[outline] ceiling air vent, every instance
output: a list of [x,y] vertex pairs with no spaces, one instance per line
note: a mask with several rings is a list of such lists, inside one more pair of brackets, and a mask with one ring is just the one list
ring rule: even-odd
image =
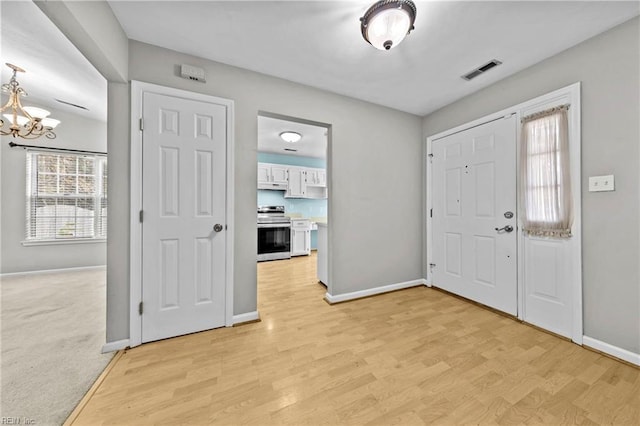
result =
[[502,64],[502,62],[495,59],[481,66],[462,76],[462,78],[468,81],[489,70],[501,64]]
[[66,101],[54,98],[57,102],[67,105],[88,111],[89,110],[88,108],[81,105],[76,104]]

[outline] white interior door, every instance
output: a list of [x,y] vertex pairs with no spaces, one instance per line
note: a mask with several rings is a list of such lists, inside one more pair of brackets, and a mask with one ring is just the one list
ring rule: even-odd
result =
[[145,92],[143,96],[143,190],[142,203],[144,214],[142,229],[142,341],[146,342],[222,326],[225,324],[225,241],[226,207],[225,203],[226,155],[226,108],[220,105]]
[[[517,315],[517,305],[516,170],[516,116],[511,116],[463,131],[435,141],[432,145],[432,181],[433,267],[433,285],[512,315]],[[511,230],[503,228],[510,225]]]

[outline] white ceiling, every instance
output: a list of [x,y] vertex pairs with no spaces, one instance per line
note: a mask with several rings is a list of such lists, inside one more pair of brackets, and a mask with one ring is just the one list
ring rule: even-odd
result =
[[[110,5],[130,38],[256,71],[420,115],[424,115],[629,19],[640,13],[640,1],[466,2],[417,2],[418,12],[414,30],[402,44],[388,52],[379,51],[368,45],[360,35],[359,18],[374,1],[143,1],[135,2],[111,0]],[[106,120],[106,81],[31,1],[2,1],[0,5],[1,23],[2,84],[8,81],[10,74],[4,62],[14,63],[28,72],[19,75],[19,81],[29,94],[24,104],[56,108],[100,120]],[[503,61],[502,65],[470,82],[460,79],[461,75],[493,58]],[[89,112],[55,102],[55,98],[86,106]]]
[[[424,115],[630,19],[639,13],[639,1],[530,1],[496,2],[418,1],[415,29],[400,45],[388,52],[377,51],[361,38],[359,18],[375,0],[357,1],[109,1],[110,5],[129,38],[271,75],[419,115]],[[492,59],[499,59],[503,64],[469,82],[459,77]]]
[[[0,29],[1,69],[1,82],[6,84],[11,76],[11,70],[3,64],[8,62],[25,69],[26,73],[18,73],[17,80],[29,95],[23,99],[23,106],[36,106],[53,108],[106,122],[107,112],[107,82],[89,62],[32,1],[2,1],[0,6],[1,24]],[[87,107],[88,111],[59,103],[55,98]],[[51,118],[57,118],[52,113]]]
[[[261,116],[258,116],[258,151],[289,155],[320,158],[326,158],[327,144],[327,128],[287,120]],[[288,143],[283,141],[279,135],[285,131],[294,131],[300,133],[302,136],[301,140],[295,143]],[[295,152],[284,150],[286,149],[295,149]]]

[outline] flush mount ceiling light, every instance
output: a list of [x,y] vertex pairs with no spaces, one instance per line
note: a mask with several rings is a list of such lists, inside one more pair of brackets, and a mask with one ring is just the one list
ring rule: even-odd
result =
[[286,142],[290,143],[294,143],[299,141],[302,137],[300,133],[292,131],[286,131],[279,134],[280,138]]
[[409,0],[381,0],[372,5],[360,19],[362,35],[366,41],[379,50],[389,50],[399,44],[414,28],[414,24],[416,16],[416,7],[413,1]]
[[2,115],[7,121],[8,129],[5,129],[5,121],[0,117],[0,134],[27,139],[34,139],[43,136],[53,140],[56,136],[52,130],[61,122],[51,118],[47,118],[50,113],[49,111],[36,107],[22,106],[20,96],[27,96],[26,91],[20,87],[16,77],[17,72],[26,72],[22,69],[12,64],[7,63],[5,64],[14,71],[9,83],[2,85],[2,91],[9,94],[9,101],[0,109],[0,113],[7,111],[11,111]]

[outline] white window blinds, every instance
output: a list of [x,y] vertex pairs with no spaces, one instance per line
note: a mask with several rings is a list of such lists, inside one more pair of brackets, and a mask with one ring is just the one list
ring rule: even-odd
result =
[[28,151],[26,156],[27,174],[26,239],[30,241],[45,240],[72,240],[96,238],[106,238],[107,228],[107,161],[105,156],[65,153],[55,153],[36,151]]
[[523,224],[523,229],[526,234],[531,235],[566,238],[570,237],[573,218],[570,178],[568,124],[567,114],[569,105],[565,105],[531,115],[522,119],[521,182],[521,197]]

